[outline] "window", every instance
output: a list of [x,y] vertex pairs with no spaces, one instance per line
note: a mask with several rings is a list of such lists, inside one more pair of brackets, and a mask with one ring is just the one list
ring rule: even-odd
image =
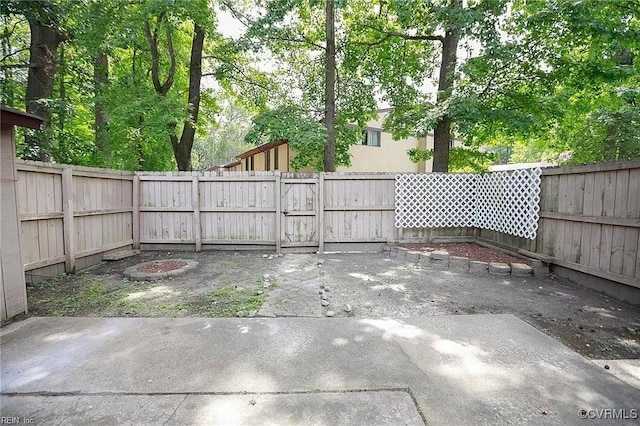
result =
[[254,169],[254,156],[251,156],[247,159],[249,160],[249,164],[248,169],[249,171],[253,171]]
[[267,150],[266,152],[265,150],[265,169],[266,171],[270,171],[271,159],[271,150]]
[[363,131],[363,138],[362,145],[372,146],[376,147],[380,147],[380,131],[367,129]]
[[274,151],[274,170],[279,170],[279,149],[277,146]]

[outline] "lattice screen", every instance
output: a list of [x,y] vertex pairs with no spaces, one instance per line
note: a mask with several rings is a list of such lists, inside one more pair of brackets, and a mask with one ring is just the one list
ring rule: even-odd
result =
[[404,174],[396,176],[395,187],[395,216],[397,228],[424,227],[466,227],[473,223],[475,213],[476,195],[475,188],[478,174],[459,174],[431,173],[429,174]]
[[535,239],[538,226],[540,194],[541,168],[481,174],[445,174],[441,173],[397,175],[395,183],[395,226],[399,228],[422,227],[477,227],[494,230],[531,239]]

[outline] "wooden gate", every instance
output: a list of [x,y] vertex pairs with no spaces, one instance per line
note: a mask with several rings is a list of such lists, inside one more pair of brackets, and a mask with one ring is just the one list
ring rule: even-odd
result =
[[284,248],[300,247],[309,250],[317,251],[319,246],[319,218],[318,214],[319,206],[319,178],[285,178],[281,179],[280,209],[281,215],[280,245]]

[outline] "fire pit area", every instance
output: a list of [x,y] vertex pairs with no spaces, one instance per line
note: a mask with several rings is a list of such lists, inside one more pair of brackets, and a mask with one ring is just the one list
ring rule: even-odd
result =
[[165,260],[157,260],[140,263],[125,269],[124,274],[128,279],[138,281],[154,281],[186,274],[189,271],[196,268],[198,264],[196,261],[187,259],[169,259]]

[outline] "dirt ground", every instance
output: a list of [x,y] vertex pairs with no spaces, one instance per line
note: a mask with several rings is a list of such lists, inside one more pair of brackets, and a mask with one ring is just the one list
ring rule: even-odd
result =
[[[477,276],[445,270],[421,269],[401,259],[388,258],[388,253],[364,254],[286,255],[282,258],[268,258],[257,252],[147,252],[115,262],[107,262],[76,274],[43,282],[28,288],[30,316],[129,316],[142,317],[233,316],[239,311],[258,310],[274,289],[281,293],[288,291],[278,283],[292,256],[307,256],[307,263],[313,265],[303,273],[330,289],[327,293],[336,316],[375,317],[406,317],[420,315],[431,315],[511,313],[588,358],[601,359],[640,358],[640,307],[627,304],[553,276],[544,279],[515,277]],[[126,280],[121,272],[130,265],[160,259],[196,259],[200,266],[185,275],[156,282],[138,282]],[[263,288],[264,274],[270,274],[271,288]]]

